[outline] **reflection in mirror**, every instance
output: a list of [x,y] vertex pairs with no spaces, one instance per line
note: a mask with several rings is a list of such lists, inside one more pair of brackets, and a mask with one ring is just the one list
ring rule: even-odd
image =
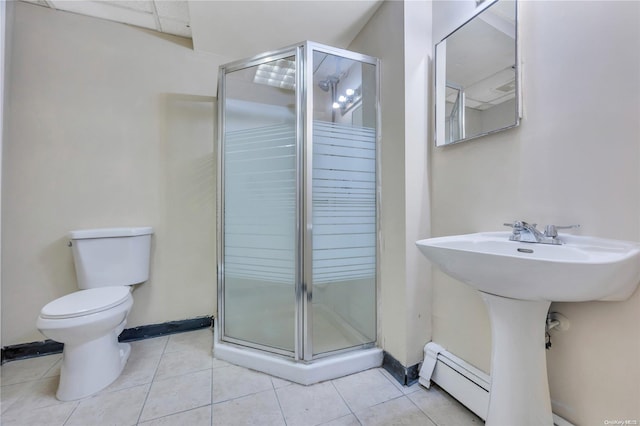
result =
[[467,140],[517,126],[520,118],[518,65],[517,60],[517,9],[515,0],[499,0],[492,3],[436,45],[435,52],[435,79],[436,145],[440,146]]

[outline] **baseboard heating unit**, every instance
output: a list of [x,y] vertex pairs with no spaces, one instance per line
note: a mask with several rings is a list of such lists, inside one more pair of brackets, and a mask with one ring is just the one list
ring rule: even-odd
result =
[[[486,421],[489,402],[490,376],[449,352],[435,342],[429,342],[424,349],[424,361],[420,370],[419,383],[428,389],[432,381],[456,399],[479,417]],[[553,413],[554,426],[574,426],[569,422]]]

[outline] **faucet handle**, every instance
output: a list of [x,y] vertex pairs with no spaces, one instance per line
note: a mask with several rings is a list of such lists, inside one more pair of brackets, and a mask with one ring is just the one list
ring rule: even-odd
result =
[[562,226],[554,225],[551,226],[555,226],[556,229],[566,229],[579,228],[582,226],[579,224],[575,224],[573,225],[566,225]]
[[527,228],[527,227],[536,228],[537,224],[530,224],[524,221],[517,221],[517,220],[512,223],[505,223],[502,225],[514,228],[516,230],[521,230]]
[[565,229],[580,228],[580,224],[577,224],[573,225],[560,226],[556,225],[546,225],[545,228],[545,236],[550,237],[557,237],[558,233],[557,232],[558,229]]

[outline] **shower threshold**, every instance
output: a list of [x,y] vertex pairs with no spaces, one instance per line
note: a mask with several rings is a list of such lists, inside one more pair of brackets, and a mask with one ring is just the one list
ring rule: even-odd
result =
[[381,366],[383,358],[383,351],[379,348],[356,349],[317,359],[308,363],[298,362],[278,355],[219,341],[217,327],[215,327],[214,350],[214,358],[258,371],[303,385],[310,385],[320,382],[334,379]]

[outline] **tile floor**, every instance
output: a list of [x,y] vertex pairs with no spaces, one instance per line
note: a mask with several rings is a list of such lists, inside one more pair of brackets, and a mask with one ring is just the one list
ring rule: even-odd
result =
[[427,390],[418,385],[403,388],[384,370],[379,368],[306,387],[218,360],[211,356],[212,334],[208,329],[133,342],[131,356],[123,373],[112,385],[95,395],[78,401],[62,402],[55,399],[61,354],[5,363],[1,368],[0,406],[1,410],[0,425],[5,426],[86,426],[143,425],[147,426],[252,425],[266,426],[271,425],[328,425],[335,426],[364,425],[451,426],[482,425],[483,421],[435,386]]

